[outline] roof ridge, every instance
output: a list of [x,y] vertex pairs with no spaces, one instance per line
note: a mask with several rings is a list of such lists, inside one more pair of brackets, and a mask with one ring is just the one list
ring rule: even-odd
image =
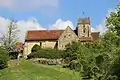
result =
[[56,30],[58,29],[54,30],[27,30],[30,31],[65,31],[61,29]]
[[101,33],[99,32],[95,31],[97,32],[90,32],[93,33]]

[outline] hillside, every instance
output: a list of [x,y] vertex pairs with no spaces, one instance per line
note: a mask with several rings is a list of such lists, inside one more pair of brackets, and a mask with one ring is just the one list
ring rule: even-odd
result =
[[14,62],[13,60],[10,64],[14,65],[13,64],[16,66],[10,66],[10,67],[0,71],[0,80],[80,80],[79,78],[79,74],[73,71],[72,71],[65,69],[61,68],[58,66],[52,66],[37,64],[35,64],[29,61],[22,61],[18,63],[20,64],[16,64],[15,60]]

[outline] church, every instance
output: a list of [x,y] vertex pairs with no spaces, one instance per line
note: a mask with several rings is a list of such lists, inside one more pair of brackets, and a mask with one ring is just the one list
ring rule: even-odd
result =
[[26,37],[25,40],[25,44],[23,53],[25,57],[26,56],[31,53],[31,51],[32,47],[36,44],[41,46],[43,48],[53,48],[61,50],[65,49],[65,46],[70,43],[73,42],[78,42],[76,41],[85,42],[90,42],[95,41],[99,39],[99,32],[91,32],[90,18],[88,17],[86,18],[79,18],[77,24],[77,26],[75,30],[72,30],[69,26],[64,30],[33,30],[27,31]]

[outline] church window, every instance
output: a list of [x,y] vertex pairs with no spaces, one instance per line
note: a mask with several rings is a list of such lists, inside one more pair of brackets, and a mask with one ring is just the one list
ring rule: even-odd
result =
[[88,30],[88,38],[89,36],[89,26],[87,26]]
[[88,31],[88,38],[89,36],[89,29]]
[[66,38],[66,36],[63,37]]
[[86,29],[84,24],[83,29],[83,33],[85,33]]

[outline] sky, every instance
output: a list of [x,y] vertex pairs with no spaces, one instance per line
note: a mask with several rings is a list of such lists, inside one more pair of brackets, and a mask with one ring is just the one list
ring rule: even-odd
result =
[[[21,31],[20,37],[25,36],[25,32],[28,30],[35,29],[64,29],[69,25],[73,30],[77,26],[77,22],[79,17],[90,17],[91,21],[92,32],[93,31],[98,31],[102,32],[106,30],[105,25],[104,27],[105,21],[105,17],[108,16],[111,11],[113,11],[116,6],[120,0],[0,0],[0,32],[4,32],[5,30],[5,26],[7,26],[9,19],[13,19],[18,21],[17,24],[18,26]],[[20,38],[21,41],[24,41],[24,38]]]

